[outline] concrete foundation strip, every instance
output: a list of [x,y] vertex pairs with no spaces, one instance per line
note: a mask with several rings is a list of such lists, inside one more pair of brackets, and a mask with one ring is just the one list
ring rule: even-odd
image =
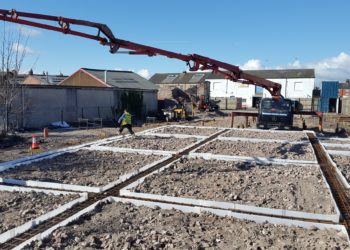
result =
[[[347,180],[344,176],[340,170],[337,166],[337,165],[330,156],[330,153],[331,155],[333,151],[327,151],[323,145],[321,144],[320,144],[326,154],[327,159],[330,161],[339,179],[344,186],[345,188],[350,189],[350,185]],[[342,155],[343,151],[334,151],[335,153],[335,155]]]
[[[47,220],[52,218],[64,212],[74,206],[88,199],[87,193],[79,193],[80,197],[63,205],[40,216],[35,219],[29,221],[17,227],[0,234],[0,243],[3,243],[23,233]],[[64,192],[58,191],[45,190],[30,188],[19,187],[5,186],[0,185],[0,191],[17,192],[32,192],[30,191],[49,193],[56,195],[60,195],[77,194],[77,193]]]
[[40,181],[26,180],[21,180],[9,178],[0,178],[0,182],[5,184],[9,184],[30,187],[37,187],[41,188],[54,189],[72,191],[88,192],[93,193],[100,193],[105,191],[118,185],[119,184],[128,180],[132,177],[138,175],[139,173],[149,169],[158,164],[171,158],[171,155],[165,155],[165,157],[159,160],[144,166],[137,170],[138,171],[133,171],[120,176],[117,180],[109,183],[104,186],[100,187],[95,187],[80,185],[68,184],[49,182]]
[[288,164],[317,164],[317,160],[312,161],[306,160],[290,160],[274,158],[257,157],[241,156],[240,156],[218,155],[209,153],[201,153],[191,152],[190,151],[189,156],[198,157],[209,160],[238,160],[251,161],[255,161],[259,163],[268,164],[275,164],[273,163],[285,165]]
[[109,151],[121,153],[138,153],[148,155],[152,154],[157,155],[169,155],[174,154],[177,152],[175,151],[168,151],[154,150],[142,149],[128,148],[124,148],[105,146],[96,146],[94,145],[86,149],[88,149],[88,150],[107,151]]
[[318,167],[319,172],[322,176],[324,183],[328,189],[330,194],[331,200],[335,208],[336,212],[335,214],[321,214],[289,210],[281,209],[267,208],[248,205],[244,205],[232,202],[223,202],[206,200],[190,198],[182,198],[162,195],[158,195],[145,193],[138,193],[128,190],[134,188],[144,182],[145,178],[149,177],[154,174],[160,172],[174,164],[176,162],[181,160],[179,159],[149,174],[135,182],[130,184],[124,188],[120,190],[120,196],[125,196],[134,198],[149,199],[153,200],[170,202],[195,206],[201,206],[213,208],[237,210],[250,213],[263,214],[267,216],[271,215],[275,216],[288,217],[299,219],[309,219],[329,221],[339,223],[340,217],[340,212],[335,201],[333,196],[320,168]]
[[[201,126],[185,125],[170,125],[168,127],[187,128],[191,128],[206,129],[210,129],[221,130],[221,131],[226,129],[230,129],[229,128],[223,127],[219,127],[205,126]],[[214,131],[213,134],[215,133]]]
[[349,156],[350,158],[350,151],[345,151],[331,150],[327,150],[328,153],[332,155],[336,155]]
[[312,132],[308,130],[298,131],[291,131],[273,130],[269,130],[253,129],[235,128],[227,128],[227,129],[231,130],[223,134],[223,137],[226,134],[231,133],[229,132],[233,130],[238,131],[249,131],[261,133],[272,133],[289,134],[293,133],[295,134],[299,133],[303,133],[305,134],[305,138],[307,138],[306,132]]
[[270,139],[259,139],[255,138],[237,137],[228,137],[220,136],[216,139],[219,140],[225,141],[223,140],[230,141],[240,141],[257,142],[273,142],[290,144],[294,144],[311,145],[309,141],[292,141],[288,140]]
[[341,148],[345,150],[348,149],[350,150],[350,144],[339,144],[327,143],[323,143],[321,142],[322,145],[326,147],[326,148],[331,147]]
[[145,133],[145,135],[149,135],[161,137],[165,137],[170,138],[168,137],[173,137],[181,139],[195,138],[199,139],[203,139],[209,137],[209,136],[192,135],[182,134],[173,134],[159,133],[155,133],[157,132],[151,133],[151,132],[149,133]]
[[349,142],[350,145],[350,138],[343,138],[329,137],[320,137],[318,138],[321,143],[322,143],[323,140],[333,140],[344,141]]
[[130,203],[136,206],[144,206],[152,208],[159,207],[162,209],[176,209],[181,211],[185,213],[195,213],[199,214],[203,212],[209,212],[221,217],[229,216],[241,220],[246,220],[261,224],[268,222],[268,223],[289,226],[296,226],[308,229],[312,227],[315,227],[322,230],[327,229],[333,229],[343,233],[346,236],[349,243],[350,244],[349,236],[344,226],[340,225],[320,223],[307,222],[299,220],[284,219],[258,215],[254,215],[241,213],[237,213],[227,210],[198,207],[180,205],[157,202],[146,201],[128,198],[110,197],[105,198],[105,199],[98,201],[86,208],[82,210],[70,217],[45,231],[36,235],[14,248],[14,250],[18,250],[23,248],[31,243],[36,240],[43,240],[51,234],[55,230],[60,227],[65,226],[72,222],[78,220],[82,216],[92,211],[100,204],[107,201],[110,202],[115,202]]
[[[147,154],[170,155],[168,154],[178,154],[200,143],[209,137],[204,137],[202,138],[198,138],[197,142],[193,143],[188,146],[187,146],[176,151],[171,151],[155,150],[147,149],[131,148],[115,147],[111,146],[107,146],[105,145],[109,143],[103,143],[95,145],[90,146],[91,149],[96,150],[105,151],[124,152],[131,152],[135,153],[140,152]],[[182,136],[178,137],[172,135],[171,137],[176,137],[174,138],[183,139],[180,137]],[[162,134],[161,137],[167,137]]]

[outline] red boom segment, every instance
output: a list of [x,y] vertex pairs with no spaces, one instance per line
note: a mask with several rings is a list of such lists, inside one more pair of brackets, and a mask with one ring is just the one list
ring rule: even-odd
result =
[[[40,14],[33,13],[19,12],[15,10],[6,10],[0,9],[0,20],[17,23],[50,30],[64,33],[99,41],[102,45],[106,45],[110,46],[110,53],[116,53],[121,48],[128,49],[127,53],[134,55],[144,55],[153,56],[160,55],[185,61],[188,65],[191,71],[204,70],[211,70],[216,73],[220,73],[225,75],[227,79],[244,83],[245,84],[252,84],[267,89],[272,96],[281,96],[281,85],[277,83],[252,75],[246,73],[237,66],[199,55],[195,54],[189,54],[187,55],[173,52],[120,39],[116,38],[107,25],[88,21],[67,18]],[[97,35],[93,35],[77,31],[71,29],[71,25],[75,25],[92,27],[97,29]],[[59,27],[43,23],[32,21],[31,19],[38,20],[36,19],[57,22]],[[102,32],[104,36],[100,36]]]

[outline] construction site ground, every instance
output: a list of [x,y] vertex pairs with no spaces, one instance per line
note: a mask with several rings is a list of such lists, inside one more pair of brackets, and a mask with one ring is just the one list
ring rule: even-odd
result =
[[113,204],[102,204],[89,214],[70,225],[56,230],[49,238],[32,243],[30,247],[36,249],[42,249],[52,247],[56,249],[267,249],[271,248],[280,249],[320,249],[319,245],[324,249],[345,249],[349,248],[346,238],[340,233],[334,230],[318,230],[314,228],[309,230],[298,227],[291,227],[266,223],[258,224],[253,222],[238,220],[228,217],[221,217],[208,213],[187,213],[177,210],[165,210],[157,208],[138,207],[131,204],[115,203]]
[[[10,187],[21,185],[51,190],[70,191],[65,185],[59,188],[49,184],[70,184],[86,186],[104,186],[120,178],[120,182],[103,191],[89,194],[86,201],[47,221],[10,241],[6,247],[0,243],[1,248],[6,249],[29,241],[27,249],[51,248],[56,249],[148,249],[152,247],[156,249],[262,249],[274,248],[350,249],[349,231],[347,214],[343,214],[344,222],[339,211],[343,209],[333,188],[329,186],[327,177],[324,173],[324,166],[318,165],[315,150],[309,135],[301,130],[296,132],[241,129],[246,126],[245,118],[235,120],[233,127],[240,129],[231,130],[231,117],[204,117],[199,120],[174,123],[151,123],[135,128],[136,136],[129,135],[124,131],[125,136],[118,136],[118,128],[102,128],[85,130],[71,129],[50,130],[48,139],[40,131],[18,134],[22,139],[10,141],[0,149],[0,165],[5,167],[0,173],[1,183]],[[17,199],[15,195],[5,197],[7,209],[14,207],[23,200],[32,205],[17,209],[17,215],[21,221],[28,214],[32,214],[31,209],[46,212],[33,197]],[[27,163],[6,163],[32,154],[30,149],[34,132],[37,136],[40,149]],[[38,153],[80,145],[87,142],[92,143],[57,155],[48,155],[36,160],[34,156]],[[345,160],[332,157],[344,174],[348,168]],[[48,208],[59,206],[43,194],[41,199],[48,200]],[[4,231],[17,226],[12,218],[5,226]],[[13,179],[20,184],[8,183],[6,179]],[[64,222],[63,227],[55,228],[58,222]],[[62,199],[62,203],[67,203],[69,199]],[[27,240],[35,236],[37,241]],[[5,207],[0,212],[3,216]]]
[[[302,211],[306,212],[331,214],[335,212],[334,206],[328,188],[324,185],[319,168],[315,166],[275,165],[258,165],[254,163],[216,160],[206,160],[199,158],[184,158],[164,170],[148,177],[140,184],[134,188],[134,192],[148,193],[178,197],[183,197],[207,200],[231,202],[248,205],[281,209]],[[313,193],[311,198],[309,193]]]
[[0,191],[0,198],[1,202],[0,207],[1,214],[0,219],[0,234],[6,231],[19,226],[48,212],[78,197],[78,195],[59,195],[47,194],[40,192],[12,192]]

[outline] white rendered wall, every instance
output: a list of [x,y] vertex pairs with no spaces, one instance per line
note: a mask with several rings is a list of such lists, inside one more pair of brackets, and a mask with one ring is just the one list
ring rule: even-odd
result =
[[[231,81],[224,79],[214,79],[212,80],[208,80],[210,83],[210,98],[221,97],[240,97],[246,99],[246,103],[247,107],[252,107],[252,100],[255,95],[255,85],[247,85]],[[312,92],[315,86],[315,78],[294,78],[292,79],[267,79],[276,82],[282,85],[281,93],[284,97],[289,98],[312,98]],[[263,91],[263,97],[269,97],[271,96],[265,88]]]
[[[282,85],[281,93],[284,97],[289,98],[311,98],[312,96],[312,92],[315,86],[315,79],[313,78],[295,78],[291,79],[267,79],[278,83]],[[269,97],[271,96],[268,91],[265,88],[263,91],[263,96],[265,97]]]

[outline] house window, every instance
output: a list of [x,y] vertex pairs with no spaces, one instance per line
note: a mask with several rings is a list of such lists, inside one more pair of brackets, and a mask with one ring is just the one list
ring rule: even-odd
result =
[[303,90],[303,86],[302,82],[294,82],[294,91],[302,91]]
[[213,90],[219,90],[220,88],[220,82],[213,82]]

